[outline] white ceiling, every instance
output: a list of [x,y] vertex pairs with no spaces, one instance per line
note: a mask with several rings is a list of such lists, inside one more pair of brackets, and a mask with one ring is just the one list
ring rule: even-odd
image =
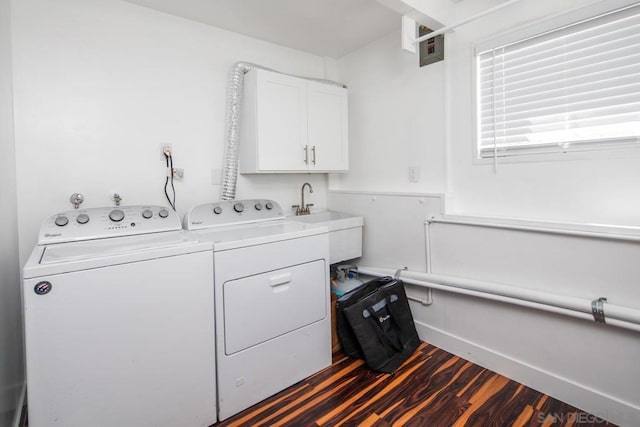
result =
[[317,55],[339,58],[400,27],[400,15],[382,5],[375,0],[126,0],[134,3],[164,12],[218,27]]

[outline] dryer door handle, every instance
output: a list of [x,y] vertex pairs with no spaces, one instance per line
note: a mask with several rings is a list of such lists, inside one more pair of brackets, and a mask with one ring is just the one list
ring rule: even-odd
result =
[[292,275],[290,271],[285,273],[279,274],[278,275],[270,276],[270,285],[273,289],[274,288],[290,283],[292,279]]

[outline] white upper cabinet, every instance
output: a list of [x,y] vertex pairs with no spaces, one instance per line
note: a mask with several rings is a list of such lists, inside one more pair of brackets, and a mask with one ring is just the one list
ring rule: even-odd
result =
[[240,173],[327,172],[348,171],[348,133],[347,90],[337,86],[303,79],[263,70],[255,69],[246,74],[245,79],[240,138]]
[[341,87],[311,81],[307,81],[307,108],[308,112],[307,127],[307,144],[311,152],[311,158],[309,169],[315,171],[348,171],[348,131],[347,90]]

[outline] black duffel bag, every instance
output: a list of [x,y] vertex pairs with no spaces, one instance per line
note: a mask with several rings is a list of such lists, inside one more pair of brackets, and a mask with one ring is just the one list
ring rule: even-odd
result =
[[384,277],[366,283],[339,298],[337,302],[337,310],[338,332],[343,350],[348,356],[363,358],[371,369],[382,372],[392,373],[413,353],[420,343],[415,327],[402,281],[388,277]]
[[384,277],[369,281],[355,288],[338,298],[336,302],[336,321],[338,336],[342,351],[348,356],[363,359],[365,358],[357,339],[353,331],[345,314],[344,310],[357,302],[362,298],[370,294],[382,286],[390,283],[394,280],[390,277]]

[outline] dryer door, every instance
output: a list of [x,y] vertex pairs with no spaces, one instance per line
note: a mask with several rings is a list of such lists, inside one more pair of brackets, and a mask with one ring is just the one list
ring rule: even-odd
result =
[[224,310],[225,354],[230,355],[321,320],[327,316],[326,305],[325,264],[323,259],[225,282],[223,286]]

